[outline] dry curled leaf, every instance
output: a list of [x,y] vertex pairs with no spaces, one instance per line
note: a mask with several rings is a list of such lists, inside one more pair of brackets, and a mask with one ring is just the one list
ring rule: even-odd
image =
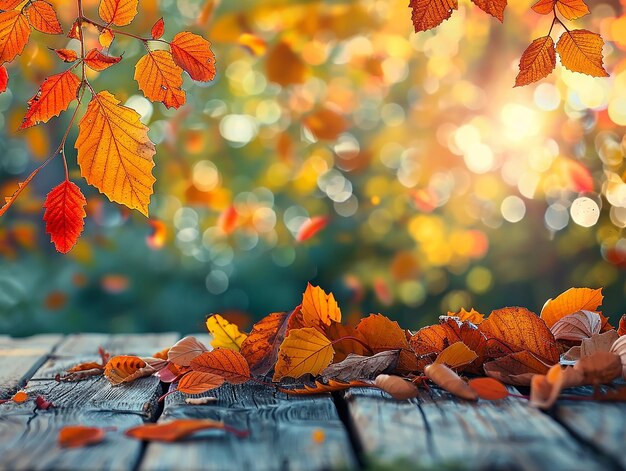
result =
[[106,69],[120,62],[122,58],[121,56],[111,56],[103,54],[102,52],[96,49],[91,49],[85,56],[84,62],[87,66],[93,70],[97,71],[101,71]]
[[167,360],[168,360],[175,365],[187,367],[193,359],[204,352],[208,351],[208,348],[194,337],[192,336],[187,336],[180,340],[169,349],[167,356]]
[[156,370],[142,358],[135,356],[119,355],[111,358],[106,365],[104,372],[105,377],[114,385],[131,382],[139,378],[153,374]]
[[552,327],[557,321],[566,316],[582,310],[593,311],[597,311],[603,300],[602,289],[578,288],[570,288],[555,298],[547,301],[543,307],[540,316],[545,322],[548,327]]
[[620,319],[619,325],[617,331],[619,336],[626,336],[626,314],[624,314]]
[[289,316],[286,312],[278,312],[270,314],[255,324],[254,325],[251,332],[241,345],[241,353],[248,363],[252,372],[258,375],[265,375],[272,369],[276,361],[280,345],[284,339],[286,333]]
[[367,382],[359,381],[341,382],[330,379],[327,384],[316,380],[313,386],[305,385],[301,388],[295,388],[291,389],[285,388],[278,388],[280,391],[289,395],[296,395],[301,396],[322,394],[337,391],[345,390],[354,387],[373,387],[373,384]]
[[377,353],[390,350],[400,350],[400,354],[397,366],[397,370],[404,373],[413,372],[418,369],[417,358],[410,347],[406,332],[402,329],[396,321],[392,321],[386,317],[380,314],[369,314],[371,315],[361,320],[355,329],[365,338],[366,343],[373,353]]
[[464,322],[470,322],[475,325],[478,325],[484,321],[484,315],[480,313],[472,308],[468,312],[464,307],[461,310],[455,313],[451,312],[448,312],[448,317],[456,317],[459,321]]
[[428,379],[450,393],[467,400],[477,400],[479,395],[461,378],[452,370],[442,363],[437,364],[427,365],[424,369],[424,373]]
[[93,445],[102,442],[105,436],[105,429],[96,427],[91,427],[79,425],[71,425],[62,427],[59,431],[58,442],[60,447],[65,448],[77,448],[89,445]]
[[480,378],[475,378],[468,381],[468,386],[473,389],[479,398],[485,400],[498,400],[503,399],[509,396],[509,392],[503,383],[493,378],[485,377]]
[[311,327],[290,330],[287,336],[281,345],[279,350],[278,357],[273,378],[274,381],[279,381],[285,377],[298,378],[306,374],[317,375],[330,364],[334,356],[334,350],[331,341],[318,330]]
[[549,409],[555,402],[563,388],[564,378],[563,369],[557,364],[550,368],[545,375],[534,375],[531,380],[530,403],[536,407],[543,409]]
[[207,391],[220,387],[225,381],[223,377],[212,373],[207,373],[195,371],[189,371],[181,378],[176,389],[179,391],[186,394],[201,394]]
[[560,319],[550,328],[556,340],[577,341],[581,341],[594,335],[599,333],[602,327],[602,321],[599,314],[591,311],[581,310],[569,315],[565,316]]
[[235,324],[231,323],[218,314],[214,314],[207,319],[206,324],[207,328],[214,338],[211,342],[211,346],[215,348],[225,348],[239,352],[241,347],[247,336],[245,333],[240,332],[238,328]]
[[398,376],[382,374],[376,377],[375,382],[375,386],[386,392],[394,398],[400,400],[404,400],[414,398],[418,396],[418,388],[413,383]]
[[174,442],[185,438],[201,430],[214,429],[221,429],[234,434],[239,437],[244,437],[248,435],[248,431],[239,430],[226,426],[224,423],[208,419],[176,419],[166,423],[149,423],[128,429],[125,433],[128,436],[140,440],[147,441]]
[[522,351],[498,358],[483,365],[484,370],[487,376],[492,377],[506,384],[521,386],[528,386],[533,375],[538,374],[545,374],[550,367],[530,352],[526,351]]
[[332,364],[322,371],[321,375],[325,378],[333,379],[339,381],[348,382],[354,380],[374,379],[378,375],[384,373],[388,373],[394,370],[397,363],[400,351],[394,350],[380,352],[372,356],[365,356],[354,354],[350,354],[341,362]]
[[443,350],[437,357],[433,363],[440,363],[454,369],[458,369],[471,363],[478,358],[478,355],[466,345],[462,342],[456,342]]
[[192,359],[189,365],[193,371],[198,371],[206,373],[212,373],[221,376],[228,382],[232,384],[241,384],[251,379],[251,375],[250,370],[245,358],[238,352],[226,349],[219,348],[209,352],[205,352],[198,356]]
[[574,365],[574,369],[582,373],[584,384],[590,384],[596,386],[603,384],[608,384],[618,377],[622,375],[622,363],[619,355],[612,352],[604,352],[600,351],[594,353],[590,356],[581,359]]
[[622,377],[626,380],[626,336],[621,336],[614,342],[610,349],[610,352],[619,355],[622,366]]

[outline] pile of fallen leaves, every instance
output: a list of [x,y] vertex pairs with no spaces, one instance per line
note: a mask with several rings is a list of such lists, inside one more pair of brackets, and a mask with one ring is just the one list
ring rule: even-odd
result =
[[[304,292],[301,304],[292,311],[272,313],[257,322],[248,335],[216,313],[205,322],[213,338],[210,348],[191,336],[183,338],[174,345],[147,358],[123,355],[110,358],[101,350],[102,363],[91,362],[75,366],[58,380],[74,380],[101,373],[114,385],[129,383],[144,376],[153,375],[170,384],[170,392],[197,395],[219,387],[225,383],[239,384],[251,381],[273,386],[289,394],[308,395],[359,387],[374,387],[382,389],[398,399],[416,397],[420,386],[426,387],[431,382],[467,400],[504,398],[511,393],[504,385],[531,386],[530,399],[535,406],[549,407],[567,386],[591,385],[596,388],[595,400],[626,400],[625,387],[601,388],[626,375],[626,315],[622,317],[618,331],[599,310],[603,297],[601,289],[573,288],[546,302],[539,316],[525,308],[509,307],[495,310],[487,317],[472,309],[441,316],[438,324],[425,327],[413,333],[381,314],[371,314],[354,326],[342,324],[341,311],[333,295],[309,284]],[[204,398],[187,398],[188,403],[209,402]],[[296,388],[292,379],[301,380]]]

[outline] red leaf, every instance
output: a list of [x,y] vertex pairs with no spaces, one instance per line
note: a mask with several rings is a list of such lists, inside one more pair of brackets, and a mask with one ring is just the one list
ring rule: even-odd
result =
[[47,400],[42,396],[40,395],[36,397],[35,402],[36,408],[42,410],[47,410],[55,406],[54,405],[53,403]]
[[121,61],[122,57],[113,56],[109,56],[104,54],[98,50],[94,48],[87,53],[84,60],[86,65],[92,69],[96,71],[101,71],[106,69],[111,66],[116,64]]
[[0,68],[0,93],[2,93],[6,91],[8,85],[9,79],[8,73],[5,67],[3,66],[1,67]]
[[0,13],[0,65],[6,62],[11,62],[17,55],[21,54],[29,39],[31,29],[25,15],[18,10],[13,10]]
[[69,63],[76,61],[78,57],[77,53],[73,50],[69,49],[55,49],[54,51],[60,59],[64,61],[65,62],[71,62]]
[[303,242],[311,238],[323,229],[325,228],[329,221],[329,217],[316,216],[306,221],[300,228],[297,233],[296,238],[297,242]]
[[151,36],[154,40],[159,39],[163,36],[164,32],[164,22],[163,18],[160,18],[153,26],[151,30]]
[[105,433],[104,429],[96,427],[90,427],[78,425],[73,426],[64,426],[59,432],[58,440],[61,447],[66,448],[76,448],[99,443],[104,439]]
[[53,188],[47,196],[44,205],[45,211],[43,220],[46,222],[46,232],[51,235],[51,240],[59,252],[66,253],[70,251],[75,244],[83,230],[84,224],[83,220],[86,215],[84,207],[87,203],[83,195],[78,186],[68,180],[66,180],[54,188]]
[[53,34],[62,34],[63,32],[55,11],[52,5],[42,0],[34,0],[27,9],[28,18],[32,27],[44,33]]
[[210,43],[200,36],[187,32],[180,32],[175,36],[170,44],[174,62],[188,73],[192,79],[199,81],[211,81],[215,76],[215,57],[210,47]]

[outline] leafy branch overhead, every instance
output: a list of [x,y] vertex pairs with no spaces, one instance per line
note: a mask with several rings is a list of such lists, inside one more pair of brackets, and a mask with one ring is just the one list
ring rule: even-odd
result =
[[[519,65],[519,72],[515,81],[515,86],[524,86],[543,79],[553,71],[556,65],[556,57],[558,52],[562,65],[569,70],[597,77],[605,77],[609,75],[604,68],[602,50],[605,43],[600,35],[584,29],[570,30],[560,17],[570,21],[576,20],[591,13],[584,0],[538,0],[532,7],[533,11],[541,15],[553,15],[552,23],[546,35],[534,40],[522,54]],[[435,28],[451,17],[453,11],[458,9],[458,0],[411,0],[409,5],[412,10],[412,20],[416,33]],[[481,10],[503,22],[507,0],[471,0]],[[556,43],[551,36],[556,24],[564,29]]]
[[[0,217],[4,214],[34,177],[57,155],[61,155],[65,168],[65,179],[48,194],[44,204],[46,229],[59,252],[66,253],[76,244],[84,225],[86,200],[78,186],[70,182],[65,147],[71,127],[77,119],[82,104],[87,103],[86,111],[78,123],[79,132],[75,144],[81,174],[88,182],[111,200],[147,215],[155,178],[152,173],[156,150],[148,135],[148,129],[140,120],[140,115],[134,110],[121,104],[120,100],[107,90],[97,91],[87,77],[86,68],[101,73],[123,60],[123,54],[114,55],[111,50],[116,36],[126,36],[138,41],[145,47],[145,53],[136,64],[134,77],[140,89],[149,100],[162,103],[169,108],[178,108],[186,103],[186,95],[182,88],[184,71],[195,81],[211,81],[215,75],[215,59],[209,42],[200,36],[186,31],[178,33],[170,41],[163,39],[166,25],[161,17],[155,24],[146,38],[118,29],[130,24],[138,13],[139,0],[101,0],[98,10],[99,19],[95,20],[85,14],[81,0],[76,0],[77,15],[66,35],[76,43],[76,48],[52,50],[58,59],[70,66],[64,71],[46,78],[28,104],[20,130],[46,122],[68,110],[72,104],[76,105],[62,139],[55,152],[26,178],[0,209]],[[32,29],[52,35],[64,34],[53,5],[43,0],[0,0],[0,29],[0,92],[5,90],[9,79],[5,66],[22,53],[29,40]],[[97,31],[97,40],[90,42],[86,30]],[[83,99],[86,91],[90,93],[90,100]]]

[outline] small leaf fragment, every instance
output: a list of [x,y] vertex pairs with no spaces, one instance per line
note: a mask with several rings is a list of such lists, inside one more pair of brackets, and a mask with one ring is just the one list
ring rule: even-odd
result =
[[105,430],[102,428],[77,425],[69,425],[60,429],[58,437],[59,446],[63,448],[77,448],[102,442],[105,436]]
[[165,27],[163,18],[161,17],[160,19],[155,22],[151,29],[151,35],[152,39],[159,39],[163,36],[164,32],[164,27]]
[[485,377],[471,379],[468,383],[468,386],[475,391],[479,398],[485,400],[498,400],[503,399],[509,396],[509,392],[503,383],[493,378]]

